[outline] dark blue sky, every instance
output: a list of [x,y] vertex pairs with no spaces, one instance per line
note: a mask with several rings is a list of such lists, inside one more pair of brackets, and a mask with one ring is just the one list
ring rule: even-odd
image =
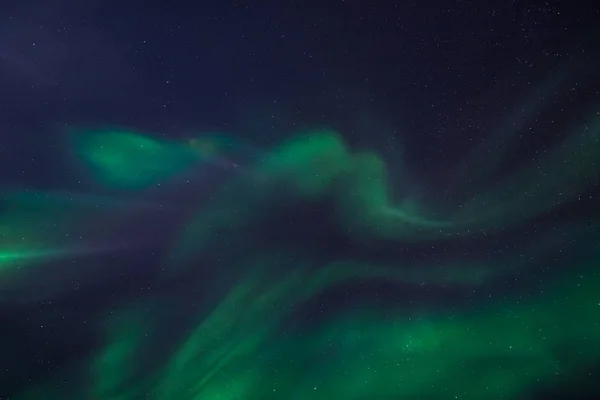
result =
[[[170,1],[37,1],[3,2],[0,18],[0,146],[3,173],[9,173],[12,180],[29,176],[36,182],[41,163],[55,163],[47,159],[60,145],[57,133],[66,125],[119,124],[177,137],[192,129],[219,129],[264,147],[297,128],[326,124],[341,130],[348,139],[393,154],[406,147],[416,170],[429,171],[454,162],[451,155],[460,154],[473,138],[485,136],[503,115],[554,70],[571,65],[590,65],[590,59],[599,60],[595,45],[599,30],[593,26],[600,16],[597,6],[569,6],[567,1],[425,1],[390,2],[327,1],[203,2]],[[598,94],[587,79],[585,94],[578,85],[572,95],[585,103]],[[435,157],[443,151],[445,159]]]

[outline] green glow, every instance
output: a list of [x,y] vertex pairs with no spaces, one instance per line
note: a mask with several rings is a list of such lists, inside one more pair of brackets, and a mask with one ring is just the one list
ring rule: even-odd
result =
[[98,132],[86,132],[75,135],[75,139],[78,145],[77,153],[83,156],[86,162],[96,173],[99,180],[106,184],[122,188],[142,188],[156,184],[191,166],[196,160],[196,152],[189,146],[173,144],[139,134],[125,131],[100,131]]
[[595,272],[599,264],[576,267],[577,277],[559,281],[546,287],[544,292],[519,301],[491,301],[459,315],[438,312],[409,317],[401,310],[382,313],[374,309],[350,310],[307,332],[286,334],[280,331],[279,320],[292,306],[290,291],[308,298],[328,284],[318,279],[307,279],[295,271],[279,281],[263,282],[259,276],[245,280],[226,295],[221,303],[185,340],[161,372],[150,380],[136,380],[139,386],[117,383],[126,382],[132,371],[130,358],[140,346],[140,326],[125,318],[106,349],[96,360],[93,370],[102,388],[96,395],[111,393],[110,398],[129,399],[142,392],[157,400],[179,399],[354,399],[396,397],[424,397],[442,393],[450,398],[512,398],[548,380],[560,380],[576,367],[592,362],[600,353],[594,344],[600,340],[600,325],[596,323],[600,305],[597,289],[600,282]]
[[[267,244],[260,236],[262,225],[275,215],[289,216],[306,204],[330,207],[332,221],[310,221],[317,230],[329,223],[360,250],[384,238],[388,247],[435,246],[479,236],[494,235],[503,228],[517,227],[595,186],[600,170],[599,123],[594,120],[529,165],[450,210],[438,211],[435,198],[425,204],[407,188],[405,197],[393,200],[385,161],[374,151],[352,149],[337,133],[327,130],[310,131],[289,139],[244,166],[243,174],[232,174],[191,219],[172,228],[180,232],[161,261],[162,292],[140,296],[95,320],[100,344],[90,359],[82,357],[69,368],[55,372],[16,399],[100,399],[209,400],[445,398],[488,399],[522,397],[539,387],[567,377],[600,358],[600,334],[599,255],[597,251],[584,262],[576,260],[555,280],[545,276],[526,294],[508,293],[502,300],[493,297],[438,311],[428,304],[403,303],[384,310],[369,304],[346,304],[307,325],[295,326],[289,320],[308,304],[354,282],[384,281],[409,295],[417,288],[448,287],[470,293],[545,262],[550,246],[561,247],[568,237],[595,240],[590,229],[574,224],[559,233],[548,231],[523,240],[518,250],[488,257],[468,253],[419,263],[408,257],[382,261],[349,251],[321,256],[302,243]],[[15,265],[88,248],[73,246],[66,234],[92,238],[94,244],[127,235],[127,226],[154,216],[157,209],[140,207],[130,195],[122,202],[105,198],[52,196],[44,199],[15,196],[0,219],[0,282]],[[98,181],[110,187],[144,189],[196,168],[199,161],[221,162],[234,153],[240,142],[220,136],[200,136],[189,142],[167,142],[124,131],[101,131],[79,135],[77,152],[96,173]],[[152,358],[157,349],[151,333],[170,329],[168,316],[162,322],[161,301],[178,311],[166,297],[175,297],[182,288],[181,304],[199,304],[192,318],[162,358]],[[14,291],[27,288],[28,279],[42,272],[20,267],[18,284],[6,279],[5,287]],[[183,287],[171,287],[173,276]]]
[[[571,199],[595,184],[600,172],[598,161],[600,157],[600,127],[596,121],[592,121],[584,127],[584,133],[578,132],[552,151],[537,160],[529,167],[508,178],[505,183],[481,193],[443,216],[407,198],[395,204],[389,194],[386,168],[380,157],[373,153],[353,153],[344,144],[338,135],[329,131],[318,131],[300,136],[276,149],[268,159],[257,167],[257,181],[235,181],[208,207],[202,210],[195,220],[191,223],[175,251],[175,259],[179,259],[189,248],[199,252],[205,239],[223,227],[239,226],[249,220],[261,205],[282,197],[282,193],[303,197],[336,196],[340,223],[357,237],[374,236],[411,241],[436,240],[452,235],[463,235],[481,231],[488,232],[511,226],[537,216]],[[234,193],[248,193],[245,206],[240,208]]]
[[147,202],[120,200],[112,198],[65,192],[47,192],[32,190],[13,190],[3,192],[3,207],[0,216],[0,304],[27,299],[42,299],[46,296],[68,290],[73,283],[90,275],[90,267],[83,268],[75,261],[84,259],[88,256],[111,252],[119,248],[121,242],[129,236],[131,222],[148,213],[160,212],[156,205]]

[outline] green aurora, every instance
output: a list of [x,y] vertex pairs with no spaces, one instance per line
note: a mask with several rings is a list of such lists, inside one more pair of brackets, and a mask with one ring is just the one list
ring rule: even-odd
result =
[[[17,399],[188,400],[346,399],[523,398],[541,388],[550,387],[595,364],[600,358],[600,255],[596,224],[574,222],[534,235],[522,244],[521,253],[486,258],[467,254],[458,258],[423,262],[409,258],[369,259],[351,252],[324,260],[291,240],[274,245],[252,232],[270,215],[290,215],[303,204],[326,204],[333,225],[358,247],[376,243],[418,246],[467,240],[484,235],[490,238],[561,208],[595,186],[600,172],[600,124],[597,115],[543,155],[486,188],[465,188],[474,196],[458,201],[423,202],[416,194],[393,200],[385,162],[375,151],[351,149],[335,131],[319,130],[302,133],[261,154],[218,183],[188,221],[175,227],[167,251],[158,255],[163,281],[189,276],[187,296],[196,291],[204,303],[171,345],[158,349],[153,333],[163,329],[166,300],[148,295],[107,309],[97,320],[98,350],[55,370],[13,398]],[[241,143],[221,135],[200,135],[190,142],[169,141],[122,129],[72,133],[75,161],[91,173],[100,192],[95,196],[29,191],[7,193],[5,210],[0,216],[0,303],[21,302],[40,285],[30,287],[33,277],[44,273],[55,288],[46,295],[68,290],[62,282],[84,273],[63,268],[61,261],[115,250],[117,239],[132,234],[127,225],[165,211],[145,199],[160,186],[171,192],[169,183],[207,165],[231,165],[226,156]],[[486,285],[544,263],[550,247],[563,245],[566,237],[581,238],[579,256],[569,261],[560,277],[548,276],[531,289],[447,309],[399,306],[383,309],[367,302],[341,307],[317,322],[296,327],[289,319],[307,304],[346,284],[357,281],[382,280],[405,287],[450,287],[473,293]],[[215,288],[204,295],[207,284],[193,270],[219,270]]]

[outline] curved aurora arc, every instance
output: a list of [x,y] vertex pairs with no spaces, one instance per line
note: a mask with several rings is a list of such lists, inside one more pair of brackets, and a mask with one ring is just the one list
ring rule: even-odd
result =
[[[542,157],[454,207],[425,205],[409,194],[396,202],[390,197],[385,163],[375,152],[351,150],[337,133],[323,129],[299,135],[239,166],[227,158],[244,146],[239,141],[222,136],[202,136],[183,144],[124,130],[101,130],[75,135],[76,153],[93,174],[104,194],[90,197],[43,193],[31,199],[21,193],[8,198],[9,208],[0,221],[6,239],[0,249],[0,296],[8,305],[28,289],[29,278],[62,259],[115,250],[117,239],[133,233],[122,226],[169,211],[152,200],[160,188],[171,188],[210,168],[236,167],[214,186],[193,218],[172,228],[174,235],[160,262],[164,282],[187,275],[187,287],[195,285],[198,292],[207,291],[206,277],[193,274],[199,265],[209,265],[218,283],[205,298],[207,307],[200,307],[173,344],[156,357],[147,355],[158,350],[152,334],[166,322],[158,311],[162,298],[146,298],[100,316],[98,337],[105,343],[91,357],[74,361],[18,395],[17,399],[202,399],[329,399],[454,398],[511,398],[545,386],[596,362],[600,356],[599,296],[600,276],[594,273],[600,261],[595,226],[569,222],[570,236],[542,232],[523,245],[518,254],[509,254],[493,259],[466,254],[458,259],[416,261],[372,259],[352,253],[324,257],[311,252],[294,238],[272,243],[266,237],[247,235],[273,215],[288,217],[304,204],[326,204],[336,229],[357,247],[380,242],[412,246],[468,240],[482,232],[491,237],[543,216],[594,187],[600,172],[600,123],[593,118]],[[516,295],[451,310],[410,310],[405,306],[382,311],[371,305],[342,307],[323,321],[290,329],[290,318],[307,303],[348,282],[379,279],[397,283],[399,290],[427,285],[473,289],[544,262],[549,242],[559,249],[575,236],[588,244],[565,278],[545,281],[544,289],[527,296]],[[64,235],[74,232],[85,240],[85,245]],[[65,288],[58,283],[48,297]]]

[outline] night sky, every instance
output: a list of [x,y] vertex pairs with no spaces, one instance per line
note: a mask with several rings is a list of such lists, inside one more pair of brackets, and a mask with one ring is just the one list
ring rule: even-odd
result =
[[196,1],[34,1],[2,1],[0,16],[0,400],[110,400],[497,399],[600,398],[600,262],[600,4],[559,1]]

